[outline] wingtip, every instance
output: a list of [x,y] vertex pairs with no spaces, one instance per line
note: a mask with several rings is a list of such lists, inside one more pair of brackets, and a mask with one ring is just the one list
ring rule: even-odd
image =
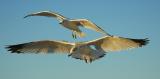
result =
[[28,17],[26,16],[23,17],[24,19]]
[[31,15],[27,15],[23,17],[24,19],[30,16]]
[[149,38],[144,38],[146,39],[132,39],[133,41],[139,43],[140,48],[141,47],[147,45],[149,42],[150,41]]
[[12,45],[7,45],[6,44],[5,49],[8,49],[6,50],[12,52],[10,53],[14,53],[14,52],[12,48]]
[[12,53],[21,53],[23,52],[19,51],[19,49],[23,48],[24,44],[19,44],[17,45],[6,45],[5,50],[6,48],[8,52],[9,51]]
[[147,45],[149,42],[150,41],[149,38],[146,38],[142,40],[144,41],[140,44],[143,46],[143,45]]

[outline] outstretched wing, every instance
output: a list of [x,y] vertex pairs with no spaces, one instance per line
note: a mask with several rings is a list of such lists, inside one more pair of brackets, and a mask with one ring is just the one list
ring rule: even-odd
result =
[[9,51],[11,51],[11,53],[56,53],[54,52],[58,53],[60,52],[63,53],[69,53],[71,48],[72,48],[73,44],[71,43],[60,41],[35,41],[37,42],[32,42],[20,44],[14,45],[10,45],[6,47],[8,50]]
[[65,19],[67,18],[57,13],[53,12],[46,11],[42,11],[40,12],[34,13],[26,15],[24,18],[26,18],[32,16],[41,16],[52,17],[56,18],[61,22]]
[[86,43],[90,45],[94,45],[97,49],[106,51],[107,52],[118,51],[134,48],[141,47],[147,44],[149,41],[146,37],[146,39],[138,39],[126,38],[114,36],[107,36],[103,37],[99,39],[88,42]]
[[86,19],[74,19],[76,20],[72,20],[70,21],[77,23],[75,24],[79,24],[79,25],[92,30],[105,34],[110,36],[111,35],[106,32],[101,28],[94,23]]

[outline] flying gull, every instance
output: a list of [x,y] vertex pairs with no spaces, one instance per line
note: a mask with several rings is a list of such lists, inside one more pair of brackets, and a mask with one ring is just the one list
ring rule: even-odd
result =
[[149,40],[147,38],[145,39],[137,39],[127,38],[115,36],[105,36],[100,38],[99,38],[95,40],[90,41],[82,42],[71,43],[66,41],[60,41],[50,40],[38,41],[26,43],[13,45],[9,45],[5,48],[9,49],[7,50],[12,52],[11,53],[45,53],[65,53],[74,58],[78,59],[83,60],[87,63],[90,63],[95,60],[102,58],[106,53],[111,52],[119,51],[129,49],[141,47],[147,44]]
[[42,12],[33,13],[29,14],[24,17],[25,18],[32,16],[43,16],[56,18],[59,22],[59,24],[60,24],[66,28],[71,30],[72,32],[73,39],[74,38],[76,38],[76,36],[83,37],[85,36],[85,33],[80,30],[79,27],[79,26],[83,26],[82,27],[90,29],[95,31],[98,32],[102,33],[109,36],[111,35],[106,32],[101,28],[94,23],[89,20],[85,19],[71,19],[67,18],[62,15],[59,14],[55,12],[45,11],[40,11]]

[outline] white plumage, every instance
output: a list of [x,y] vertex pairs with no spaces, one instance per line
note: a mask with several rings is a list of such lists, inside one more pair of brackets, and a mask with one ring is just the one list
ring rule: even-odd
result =
[[65,53],[74,58],[78,59],[85,60],[86,63],[90,63],[95,60],[103,57],[106,53],[111,52],[124,50],[133,48],[142,47],[142,46],[147,44],[149,40],[147,39],[138,39],[126,38],[114,36],[104,36],[104,37],[96,39],[96,40],[89,41],[85,42],[81,42],[71,43],[63,41],[54,41],[56,40],[51,41],[47,40],[43,41],[38,41],[26,43],[14,45],[10,45],[5,48],[9,49],[7,50],[12,52],[11,53],[44,53]]
[[26,16],[24,18],[32,16],[43,16],[56,18],[59,22],[59,24],[60,24],[66,28],[71,30],[72,32],[73,39],[74,38],[76,38],[76,36],[83,37],[85,36],[85,32],[84,34],[79,28],[79,26],[84,26],[82,27],[87,28],[95,31],[98,32],[102,33],[106,35],[111,36],[101,28],[94,23],[86,19],[70,19],[63,16],[57,13],[53,12],[45,11],[40,11],[42,12],[33,13]]

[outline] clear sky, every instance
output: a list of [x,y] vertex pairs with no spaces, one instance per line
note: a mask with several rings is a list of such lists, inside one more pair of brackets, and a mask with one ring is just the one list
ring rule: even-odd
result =
[[[160,0],[0,0],[0,79],[160,79],[160,24]],[[75,40],[72,39],[70,31],[61,27],[55,19],[43,17],[32,17],[24,19],[23,18],[25,15],[33,12],[43,11],[45,10],[54,11],[60,13],[65,16],[69,18],[86,18],[92,21],[98,25],[109,33],[114,35],[133,38],[148,38],[152,41],[145,47],[131,50],[111,53],[108,53],[105,57],[94,62],[90,64],[87,64],[83,61],[77,60],[72,58],[68,58],[66,54],[50,54],[46,55],[32,54],[12,54],[4,49],[5,45],[29,42],[33,41],[42,40],[64,40],[72,42],[79,41],[87,41],[95,39],[103,36],[103,35],[87,29],[81,29],[87,33],[87,37]]]

